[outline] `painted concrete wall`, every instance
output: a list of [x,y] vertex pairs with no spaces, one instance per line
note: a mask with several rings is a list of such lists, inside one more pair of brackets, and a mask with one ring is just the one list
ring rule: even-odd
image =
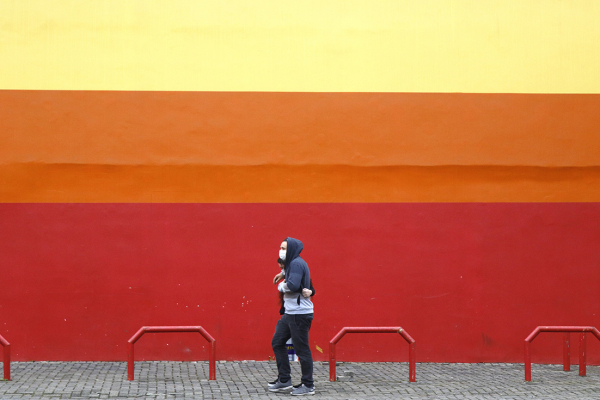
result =
[[[317,291],[311,339],[316,360],[326,360],[329,340],[343,325],[401,325],[418,341],[418,361],[451,362],[521,361],[523,340],[537,325],[598,325],[600,211],[599,90],[599,6],[592,2],[532,1],[415,1],[354,2],[252,3],[237,0],[200,5],[192,1],[153,1],[59,2],[4,2],[0,7],[0,205],[0,333],[12,343],[15,360],[124,360],[126,340],[142,325],[202,325],[217,339],[219,359],[268,359],[278,306],[273,279],[277,246],[286,235],[302,239]],[[208,358],[199,335],[149,335],[139,342],[138,358],[188,360]],[[405,344],[395,337],[344,337],[338,359],[371,361],[406,360]],[[561,362],[561,336],[545,335],[534,342],[534,362]],[[589,341],[590,361],[600,362],[600,344]]]
[[[461,203],[339,204],[308,203],[297,204],[1,204],[0,245],[4,264],[2,299],[3,335],[13,341],[16,360],[124,360],[126,340],[142,325],[202,325],[217,339],[219,359],[268,359],[278,308],[277,292],[270,281],[277,271],[277,245],[286,234],[303,239],[305,248],[302,254],[311,268],[317,293],[311,340],[316,359],[326,360],[329,340],[344,326],[403,326],[418,342],[418,360],[442,362],[521,361],[524,338],[540,323],[597,325],[599,263],[598,251],[600,207],[592,203]],[[366,337],[347,337],[340,345],[340,359],[375,361],[406,359],[406,345],[398,338]],[[138,357],[192,360],[207,357],[200,335],[143,337]],[[535,360],[561,362],[561,335],[537,338],[534,344]],[[596,343],[590,343],[590,359],[599,361]]]

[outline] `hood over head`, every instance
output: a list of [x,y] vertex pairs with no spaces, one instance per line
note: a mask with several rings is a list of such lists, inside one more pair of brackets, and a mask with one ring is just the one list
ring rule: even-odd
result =
[[293,259],[297,258],[303,249],[303,245],[301,241],[295,238],[287,237],[286,239],[287,243],[287,247],[285,263],[286,267],[290,264]]

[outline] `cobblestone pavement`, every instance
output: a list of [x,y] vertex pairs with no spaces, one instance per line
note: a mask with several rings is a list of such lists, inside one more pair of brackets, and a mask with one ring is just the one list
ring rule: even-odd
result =
[[[217,362],[217,381],[208,381],[208,362],[135,362],[136,380],[127,381],[127,364],[122,362],[12,362],[11,381],[0,381],[0,399],[230,399],[263,398],[275,399],[290,398],[289,394],[273,394],[266,390],[267,382],[276,376],[275,362],[240,361],[240,362]],[[316,397],[327,399],[560,399],[600,399],[600,366],[587,366],[587,377],[579,377],[576,364],[570,372],[564,372],[561,365],[532,365],[533,382],[525,383],[523,364],[475,364],[417,363],[417,383],[408,383],[408,363],[339,363],[337,368],[339,381],[329,382],[328,363],[317,362],[315,366]],[[292,375],[296,384],[300,374],[299,363],[293,363]]]

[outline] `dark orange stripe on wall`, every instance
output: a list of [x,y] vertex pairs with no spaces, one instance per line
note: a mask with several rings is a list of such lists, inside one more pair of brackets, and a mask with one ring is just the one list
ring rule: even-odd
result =
[[571,167],[567,168],[476,166],[404,167],[303,166],[114,166],[59,164],[32,164],[5,165],[0,168],[0,202],[187,202],[208,203],[279,202],[283,203],[326,202],[600,202],[600,167]]
[[600,201],[599,155],[600,95],[433,94],[427,93],[283,93],[0,91],[0,202],[307,202],[502,201]]

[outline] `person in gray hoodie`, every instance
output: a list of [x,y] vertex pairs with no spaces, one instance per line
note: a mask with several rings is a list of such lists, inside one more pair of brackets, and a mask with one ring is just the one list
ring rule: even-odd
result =
[[[285,312],[277,323],[272,342],[272,347],[275,355],[278,371],[278,379],[267,388],[274,393],[293,389],[291,395],[314,395],[313,366],[313,361],[309,343],[309,332],[312,323],[314,306],[310,298],[304,297],[302,293],[303,289],[310,288],[310,271],[308,265],[299,255],[303,248],[302,241],[289,237],[281,243],[279,256],[285,263],[285,282],[279,282],[278,289],[283,295]],[[294,349],[299,359],[302,373],[301,384],[297,389],[292,387],[291,372],[286,345],[286,341],[291,338],[294,344]]]

